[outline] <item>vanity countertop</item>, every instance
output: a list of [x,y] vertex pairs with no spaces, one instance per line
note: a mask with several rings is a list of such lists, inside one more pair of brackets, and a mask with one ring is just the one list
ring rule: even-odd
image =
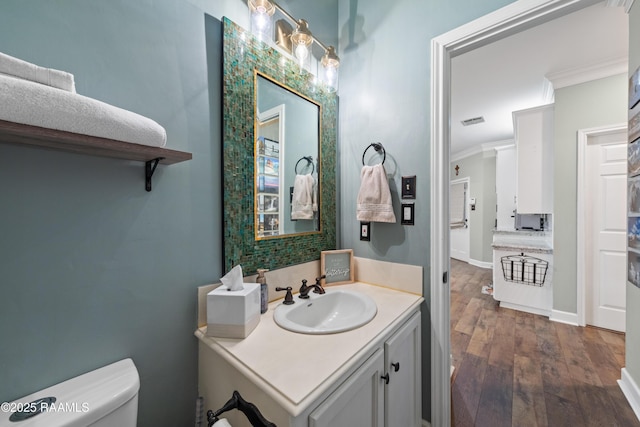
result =
[[[422,296],[366,283],[357,282],[352,284],[326,287],[329,289],[348,289],[363,293],[371,297],[377,303],[377,314],[370,322],[354,330],[335,334],[319,335],[308,335],[288,331],[278,326],[273,319],[274,310],[283,300],[270,302],[268,311],[261,315],[260,323],[246,339],[206,337],[206,326],[197,329],[195,333],[199,340],[249,377],[252,381],[295,414],[300,412],[323,392],[328,384],[342,377],[376,344],[376,339],[391,331],[402,323],[423,301]],[[295,293],[295,300],[300,301]]]

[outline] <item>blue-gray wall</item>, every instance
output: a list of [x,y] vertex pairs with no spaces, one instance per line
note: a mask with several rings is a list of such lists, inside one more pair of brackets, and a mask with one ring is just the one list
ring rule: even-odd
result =
[[[0,51],[42,65],[75,73],[78,93],[151,117],[167,129],[169,148],[193,152],[193,161],[166,167],[158,166],[151,194],[144,190],[143,164],[32,148],[0,145],[0,225],[2,240],[0,247],[0,336],[0,401],[11,400],[120,359],[132,357],[141,376],[139,425],[191,425],[195,413],[197,344],[194,335],[196,286],[218,279],[221,271],[220,122],[219,102],[210,108],[210,97],[219,101],[219,58],[211,71],[207,66],[204,11],[181,1],[9,1],[0,5]],[[220,30],[214,32],[220,45]]]
[[[192,152],[194,160],[170,166],[159,166],[153,178],[153,192],[144,191],[144,171],[140,163],[0,144],[0,337],[0,401],[12,400],[123,358],[132,357],[140,373],[139,426],[180,426],[193,425],[197,392],[196,287],[217,281],[222,273],[222,210],[220,158],[221,96],[221,17],[225,14],[246,27],[247,7],[243,0],[206,1],[202,0],[3,0],[0,5],[0,52],[75,74],[78,93],[151,117],[167,129],[168,148]],[[315,5],[296,4],[295,16],[306,16],[316,34],[330,34],[337,45],[337,8],[332,0],[328,12]]]
[[[356,256],[424,266],[425,283],[424,296],[429,297],[430,149],[430,42],[432,38],[508,4],[511,0],[461,0],[455,1],[433,0],[370,0],[365,2],[356,0],[339,0],[340,70],[340,121],[339,144],[340,168],[340,247],[353,248]],[[369,143],[381,141],[387,150],[386,171],[393,176],[392,195],[398,219],[400,203],[398,191],[402,175],[417,175],[417,198],[415,202],[415,226],[403,226],[399,224],[373,224],[371,242],[359,241],[359,228],[355,213],[362,153]],[[430,420],[430,335],[429,312],[423,309],[423,418]]]

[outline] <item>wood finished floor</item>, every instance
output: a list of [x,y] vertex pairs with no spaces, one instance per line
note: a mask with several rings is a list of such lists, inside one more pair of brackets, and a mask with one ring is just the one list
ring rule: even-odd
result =
[[640,424],[617,384],[624,362],[625,338],[622,334],[591,327],[576,327],[550,321],[545,317],[499,307],[493,297],[481,293],[482,286],[492,282],[491,271],[451,259],[451,347],[455,369],[452,380],[452,427],[471,426],[489,427],[506,426],[609,426],[632,427]]

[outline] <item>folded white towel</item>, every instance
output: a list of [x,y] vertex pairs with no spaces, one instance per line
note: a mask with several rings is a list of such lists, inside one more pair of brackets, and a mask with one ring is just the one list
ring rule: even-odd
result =
[[74,79],[74,75],[70,73],[54,69],[42,67],[0,52],[0,73],[30,81],[46,85],[74,93],[76,92]]
[[391,195],[386,172],[382,164],[377,164],[373,166],[363,166],[361,173],[361,184],[357,199],[357,218],[359,221],[372,222],[382,222],[395,223],[396,219],[393,209]]
[[292,201],[292,209],[291,218],[294,220],[306,219],[306,220],[315,218],[313,213],[317,211],[316,190],[315,179],[310,173],[305,175],[296,175],[294,182],[294,187]]
[[144,145],[162,147],[166,144],[166,130],[153,120],[135,113],[74,93],[61,90],[45,85],[0,74],[0,120],[59,130]]

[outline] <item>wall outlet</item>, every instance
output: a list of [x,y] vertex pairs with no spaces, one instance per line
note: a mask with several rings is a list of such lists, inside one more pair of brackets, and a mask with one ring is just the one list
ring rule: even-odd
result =
[[371,223],[369,222],[361,222],[360,225],[360,240],[363,241],[370,241],[371,231]]

